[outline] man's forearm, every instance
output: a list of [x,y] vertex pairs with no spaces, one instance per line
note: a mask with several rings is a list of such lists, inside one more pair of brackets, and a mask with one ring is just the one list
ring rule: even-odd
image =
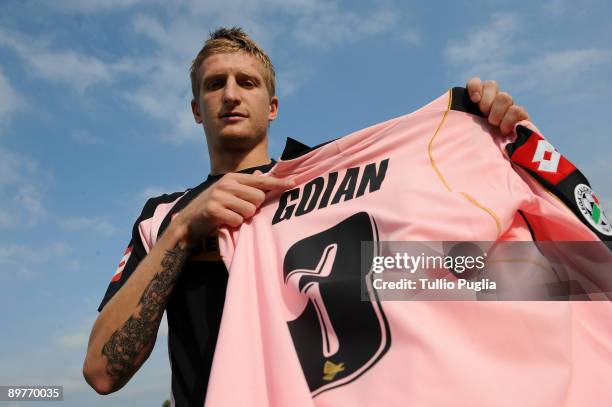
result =
[[167,300],[179,275],[187,256],[187,250],[179,241],[179,234],[174,230],[169,229],[160,239],[122,287],[106,305],[98,317],[92,330],[83,371],[88,382],[100,393],[114,392],[123,386],[146,360],[154,346],[157,333]]
[[110,338],[104,345],[101,352],[108,360],[106,370],[109,376],[120,379],[133,372],[137,360],[143,349],[155,339],[159,324],[163,314],[167,298],[170,293],[185,259],[185,250],[176,245],[173,249],[166,251],[161,262],[162,270],[155,274],[150,282],[145,288],[138,304],[139,308],[135,315],[131,315],[121,328],[114,331]]

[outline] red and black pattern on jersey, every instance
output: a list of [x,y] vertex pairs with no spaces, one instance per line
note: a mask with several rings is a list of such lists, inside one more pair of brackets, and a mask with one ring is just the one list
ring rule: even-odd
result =
[[554,146],[538,133],[522,125],[517,125],[516,130],[517,137],[514,142],[507,145],[506,150],[512,162],[526,171],[543,186],[558,198],[594,233],[612,250],[612,225],[606,216],[596,195],[592,190],[589,182],[582,172],[560,153]]
[[[172,374],[172,397],[176,406],[201,406],[204,402],[225,299],[228,275],[227,270],[220,258],[216,235],[207,239],[192,251],[179,276],[166,306],[168,325],[168,348]],[[136,221],[132,230],[132,237],[128,246],[132,250],[120,260],[124,263],[120,272],[115,274],[98,309],[100,311],[112,297],[117,293],[168,226],[173,216],[184,208],[201,193],[221,178],[223,175],[209,175],[205,181],[193,189],[160,196],[148,200],[141,214]],[[276,163],[273,159],[270,164],[238,171],[244,173],[253,173],[256,169],[266,173]]]

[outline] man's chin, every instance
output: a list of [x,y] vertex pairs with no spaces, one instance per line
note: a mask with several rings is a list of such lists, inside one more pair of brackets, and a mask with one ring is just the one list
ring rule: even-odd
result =
[[251,148],[255,146],[260,143],[265,136],[258,136],[250,134],[228,132],[220,135],[220,141],[222,145],[226,148],[233,148],[246,149]]

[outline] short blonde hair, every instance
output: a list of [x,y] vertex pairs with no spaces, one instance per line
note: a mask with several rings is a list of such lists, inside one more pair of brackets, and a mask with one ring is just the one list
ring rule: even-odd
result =
[[274,67],[270,59],[254,40],[249,37],[241,27],[235,27],[229,28],[221,27],[212,32],[202,48],[192,62],[190,69],[190,76],[193,96],[196,101],[199,97],[199,88],[201,79],[200,68],[201,64],[206,58],[212,55],[225,53],[244,52],[257,58],[264,65],[264,81],[271,97],[275,95],[275,72]]

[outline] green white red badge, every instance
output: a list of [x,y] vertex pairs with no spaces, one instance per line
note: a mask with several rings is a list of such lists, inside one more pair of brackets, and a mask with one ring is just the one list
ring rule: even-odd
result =
[[605,235],[612,236],[612,224],[606,216],[597,197],[589,186],[584,184],[579,184],[575,187],[574,192],[576,203],[582,215],[596,230]]

